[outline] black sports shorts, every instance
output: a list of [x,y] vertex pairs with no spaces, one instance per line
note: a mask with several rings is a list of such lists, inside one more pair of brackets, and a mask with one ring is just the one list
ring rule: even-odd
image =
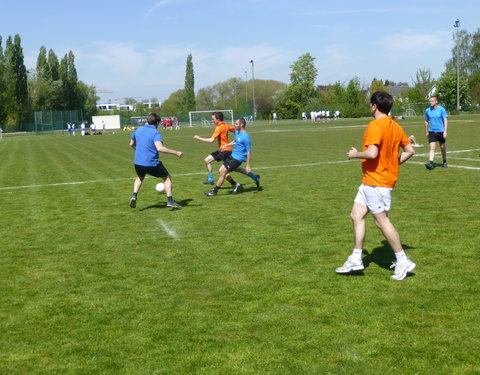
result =
[[237,168],[243,163],[231,157],[224,161],[223,165],[226,167],[229,172],[233,171]]
[[224,161],[230,158],[231,154],[231,151],[218,151],[218,150],[216,151],[211,153],[211,155],[214,159],[214,160],[218,162],[220,161]]
[[428,138],[429,143],[435,142],[439,142],[441,144],[445,143],[446,141],[443,135],[443,132],[429,132],[428,137]]
[[135,164],[135,170],[137,174],[138,177],[145,177],[146,174],[148,174],[155,177],[165,177],[169,176],[169,173],[162,163],[163,162],[159,162],[156,166],[143,166]]

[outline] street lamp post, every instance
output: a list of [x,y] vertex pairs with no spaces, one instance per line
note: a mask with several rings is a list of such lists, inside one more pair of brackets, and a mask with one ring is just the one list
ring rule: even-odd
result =
[[455,36],[456,44],[456,64],[457,82],[456,93],[457,101],[456,108],[457,106],[457,111],[460,111],[460,83],[459,62],[459,33],[460,21],[458,18],[453,25],[456,30],[456,38]]
[[253,59],[249,61],[252,65],[252,87],[253,105],[253,118],[254,122],[256,118],[256,114],[255,97],[255,93],[254,76],[254,63]]

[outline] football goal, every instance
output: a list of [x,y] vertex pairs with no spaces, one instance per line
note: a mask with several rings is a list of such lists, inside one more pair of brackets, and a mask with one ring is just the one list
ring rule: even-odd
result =
[[210,110],[208,111],[193,111],[189,112],[189,117],[190,127],[195,126],[210,126],[212,125],[211,121],[211,117],[214,112],[222,112],[224,116],[224,121],[233,125],[234,121],[233,110]]

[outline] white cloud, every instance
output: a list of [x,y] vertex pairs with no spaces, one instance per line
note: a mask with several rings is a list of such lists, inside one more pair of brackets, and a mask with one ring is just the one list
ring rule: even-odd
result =
[[179,0],[162,0],[158,1],[149,9],[147,13],[148,15],[155,12],[158,9],[166,5],[179,2]]
[[435,49],[443,49],[445,48],[450,49],[450,44],[446,41],[450,42],[451,38],[448,33],[444,32],[430,33],[416,33],[412,31],[404,31],[406,32],[388,35],[382,38],[377,44],[388,50],[397,54],[397,56],[407,54],[410,56],[419,54]]

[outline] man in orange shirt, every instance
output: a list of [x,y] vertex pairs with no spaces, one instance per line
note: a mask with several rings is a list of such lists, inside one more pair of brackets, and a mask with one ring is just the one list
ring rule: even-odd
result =
[[[350,216],[352,220],[354,232],[354,250],[342,267],[337,268],[335,272],[343,274],[363,270],[362,251],[366,233],[365,218],[369,211],[373,214],[376,225],[381,231],[393,250],[396,258],[394,274],[390,277],[395,280],[402,280],[417,266],[406,256],[401,243],[400,236],[388,217],[388,212],[391,207],[391,193],[399,176],[399,166],[415,154],[414,150],[402,128],[387,115],[393,104],[393,96],[383,91],[376,91],[371,98],[371,110],[374,120],[369,123],[363,137],[363,151],[358,151],[353,147],[346,153],[349,159],[357,158],[362,160],[363,179],[354,202]],[[400,155],[399,151],[400,147],[404,150]]]
[[[205,138],[195,135],[193,138],[204,142],[213,143],[216,139],[218,143],[218,149],[207,156],[204,160],[208,173],[208,178],[202,183],[214,185],[214,181],[212,169],[212,165],[213,161],[225,161],[230,155],[233,147],[225,147],[220,151],[221,148],[229,143],[228,136],[228,132],[235,132],[235,127],[224,123],[224,117],[222,112],[214,112],[212,115],[211,120],[215,125],[215,130],[210,138]],[[226,179],[232,184],[235,194],[240,187],[240,184],[234,181],[229,174]]]

